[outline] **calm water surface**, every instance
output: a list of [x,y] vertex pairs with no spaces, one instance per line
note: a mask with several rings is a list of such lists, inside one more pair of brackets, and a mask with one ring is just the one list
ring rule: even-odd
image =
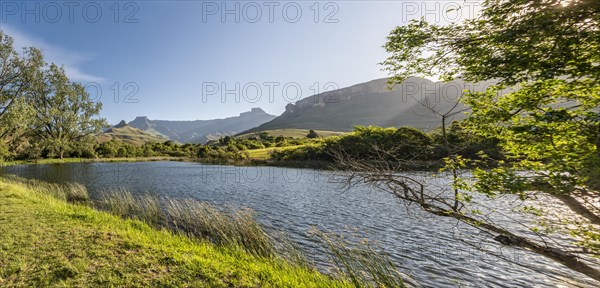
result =
[[[13,166],[0,168],[0,173],[7,173],[54,182],[74,181],[84,184],[88,189],[92,198],[98,198],[107,187],[125,188],[137,194],[150,194],[181,198],[192,198],[219,204],[227,204],[253,208],[257,213],[257,217],[263,224],[284,231],[293,237],[318,265],[325,267],[324,260],[314,255],[321,255],[319,245],[307,233],[311,226],[336,232],[362,231],[369,239],[377,241],[401,268],[423,286],[446,287],[594,287],[598,284],[588,280],[583,276],[532,253],[500,246],[487,235],[464,225],[458,225],[455,220],[428,215],[412,207],[407,210],[405,206],[391,195],[366,187],[356,187],[347,191],[342,188],[330,172],[306,169],[297,169],[270,167],[249,167],[219,166],[177,162],[141,162],[137,163],[85,163]],[[501,210],[502,202],[493,204]]]

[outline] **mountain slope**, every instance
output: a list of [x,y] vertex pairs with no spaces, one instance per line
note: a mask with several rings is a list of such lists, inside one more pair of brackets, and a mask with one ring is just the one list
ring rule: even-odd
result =
[[127,125],[125,121],[121,121],[120,123],[105,131],[101,133],[96,136],[97,141],[100,143],[106,142],[114,139],[118,139],[126,143],[133,145],[139,146],[145,143],[150,142],[164,142],[168,140],[167,138],[155,133],[150,132],[135,128],[131,126]]
[[[298,139],[306,138],[309,133],[310,129],[300,129],[291,128],[287,129],[266,130],[260,132],[266,132],[270,135],[274,137],[282,136],[283,137],[289,137],[293,138]],[[337,136],[346,134],[345,132],[341,132],[318,130],[314,130],[319,137]],[[245,134],[237,134],[236,137],[247,138],[251,138],[258,137],[258,131],[253,133]]]
[[[254,132],[278,129],[287,129],[291,128],[336,131],[351,131],[355,125],[373,125],[387,127],[409,126],[425,130],[430,130],[441,125],[440,120],[431,109],[443,113],[450,111],[456,105],[456,101],[463,90],[468,89],[480,90],[482,89],[461,81],[447,83],[433,82],[427,79],[412,77],[388,91],[386,78],[371,81],[340,89],[334,92],[327,92],[302,99],[293,104],[288,104],[284,113],[271,121],[243,132],[244,134]],[[464,119],[463,113],[457,113],[452,119]],[[459,104],[453,111],[459,111],[465,107]]]
[[165,136],[163,137],[183,143],[204,143],[212,139],[218,138],[225,135],[233,135],[240,132],[260,125],[277,117],[269,114],[259,108],[253,108],[251,111],[242,113],[238,116],[221,119],[206,120],[184,121],[151,120],[146,117],[138,117],[127,124],[131,126],[151,133]]

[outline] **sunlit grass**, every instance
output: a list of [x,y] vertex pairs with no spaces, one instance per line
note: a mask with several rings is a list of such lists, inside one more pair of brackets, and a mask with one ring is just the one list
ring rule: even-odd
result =
[[216,245],[207,241],[199,241],[165,229],[159,230],[140,220],[125,219],[81,205],[72,205],[42,191],[35,191],[32,186],[0,179],[0,266],[0,287],[93,286],[143,287],[148,286],[239,287],[350,287],[349,283],[331,278],[312,269],[297,266],[278,258],[261,257],[231,246]]
[[289,149],[293,149],[305,146],[306,145],[293,145],[295,146],[277,147],[272,147],[259,149],[247,150],[250,159],[261,160],[266,160],[270,158],[271,154],[271,152],[276,151]]
[[275,256],[274,246],[271,239],[254,217],[252,209],[235,209],[231,207],[218,207],[211,204],[190,199],[171,199],[165,197],[162,202],[158,197],[151,195],[134,196],[131,192],[123,189],[104,191],[99,207],[124,218],[138,219],[158,228],[169,229],[177,233],[183,234],[191,238],[209,241],[218,245],[233,246],[238,246],[253,254],[266,257],[271,257]]

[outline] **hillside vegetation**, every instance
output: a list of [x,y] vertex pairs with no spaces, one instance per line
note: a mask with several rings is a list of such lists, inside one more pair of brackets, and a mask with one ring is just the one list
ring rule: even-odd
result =
[[[434,82],[424,78],[410,77],[401,84],[388,88],[387,78],[379,79],[311,96],[287,105],[284,113],[278,117],[257,127],[248,130],[239,134],[246,134],[254,132],[275,131],[282,129],[306,129],[349,132],[356,126],[370,126],[393,127],[407,126],[427,131],[437,128],[440,124],[439,119],[429,108],[442,112],[450,111],[457,102],[464,90],[480,91],[487,83],[473,84],[458,80],[448,83]],[[461,113],[455,115],[447,120],[459,120],[464,119],[465,115]],[[464,108],[463,104],[458,104],[457,110]]]
[[[287,138],[292,138],[299,139],[306,138],[310,130],[308,129],[296,129],[291,128],[287,129],[279,129],[260,131],[265,132],[273,136],[277,137],[279,136]],[[340,132],[320,130],[315,130],[316,133],[321,137],[339,136],[348,133],[346,132]],[[250,138],[259,136],[260,132],[253,132],[251,133],[239,134],[235,137],[246,138]]]
[[107,142],[113,140],[120,140],[125,143],[136,146],[140,146],[146,143],[150,142],[161,143],[167,141],[167,139],[155,133],[147,132],[127,125],[122,127],[113,127],[99,134],[95,137],[98,143],[102,143]]

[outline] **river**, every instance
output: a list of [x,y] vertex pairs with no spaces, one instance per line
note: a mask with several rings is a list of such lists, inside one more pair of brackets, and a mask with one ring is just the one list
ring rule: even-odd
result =
[[213,203],[253,208],[258,219],[263,224],[286,232],[306,251],[311,260],[322,266],[326,266],[318,243],[307,233],[312,225],[322,230],[337,232],[347,232],[358,231],[379,244],[402,270],[423,286],[446,287],[594,287],[594,283],[583,276],[545,258],[529,252],[501,246],[489,236],[456,221],[426,214],[413,206],[408,208],[393,196],[369,187],[355,187],[349,190],[343,189],[332,172],[307,169],[296,169],[272,167],[251,167],[219,166],[180,162],[137,162],[133,163],[85,163],[9,166],[0,168],[0,174],[6,173],[53,182],[78,182],[86,186],[92,198],[97,199],[108,187],[125,188],[136,194],[150,194],[180,198],[192,198]]

